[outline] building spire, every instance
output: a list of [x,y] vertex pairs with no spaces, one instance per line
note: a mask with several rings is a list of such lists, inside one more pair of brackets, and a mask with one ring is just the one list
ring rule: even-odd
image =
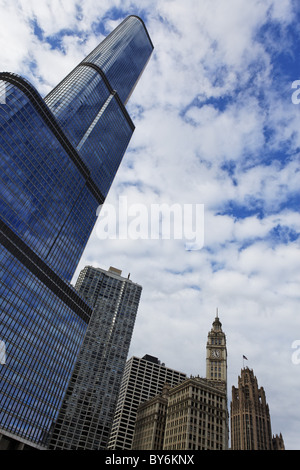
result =
[[222,331],[222,323],[220,322],[218,308],[216,308],[216,313],[215,320],[214,320],[212,325],[213,327],[213,331]]

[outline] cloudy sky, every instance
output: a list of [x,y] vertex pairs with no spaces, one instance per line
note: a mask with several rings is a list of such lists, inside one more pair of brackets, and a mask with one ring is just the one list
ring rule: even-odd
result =
[[231,385],[237,385],[245,354],[248,359],[244,364],[253,369],[260,386],[264,387],[270,408],[273,435],[282,432],[287,449],[300,449],[300,420],[299,397],[300,382],[299,251],[299,229],[300,81],[299,59],[300,49],[300,20],[298,0],[121,0],[0,0],[0,50],[1,70],[17,73],[28,79],[44,96],[115,27],[129,14],[139,15],[144,21],[155,47],[152,57],[127,107],[137,128],[106,201],[117,209],[121,196],[132,207],[146,208],[149,214],[153,204],[177,204],[181,207],[204,207],[204,220],[194,226],[204,235],[204,244],[188,250],[184,239],[140,237],[105,239],[96,227],[82,258],[74,280],[85,265],[89,264],[107,269],[113,265],[144,287],[129,356],[154,355],[168,366],[188,374],[205,376],[205,350],[207,337],[217,309],[227,337],[228,361],[228,391],[231,398]]

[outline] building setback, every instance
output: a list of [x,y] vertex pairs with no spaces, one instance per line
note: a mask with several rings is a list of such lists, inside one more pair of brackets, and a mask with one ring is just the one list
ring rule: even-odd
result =
[[132,446],[135,423],[138,406],[143,402],[161,393],[165,384],[172,386],[179,384],[186,378],[186,374],[177,371],[167,367],[156,358],[150,355],[145,355],[143,358],[133,357],[127,361],[123,377],[109,441],[108,445],[108,449],[115,449],[130,450]]
[[58,85],[43,99],[30,83],[17,75],[6,72],[0,73],[0,161],[1,168],[0,231],[1,254],[0,265],[0,339],[6,350],[6,363],[0,365],[0,448],[25,447],[46,448],[50,430],[56,418],[93,310],[70,284],[79,261],[96,221],[98,208],[105,200],[135,127],[124,107],[151,56],[153,46],[143,23],[138,17],[129,16]]

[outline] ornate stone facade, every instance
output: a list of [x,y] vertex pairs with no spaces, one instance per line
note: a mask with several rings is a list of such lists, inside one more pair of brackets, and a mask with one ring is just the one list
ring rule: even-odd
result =
[[266,401],[266,396],[263,387],[258,388],[258,383],[252,369],[246,368],[241,369],[241,375],[238,380],[238,387],[232,387],[231,418],[231,450],[271,450],[284,449],[284,445],[282,435],[272,438],[271,423],[269,407]]
[[207,347],[207,378],[192,377],[177,385],[164,390],[163,394],[141,404],[138,410],[133,445],[132,449],[141,450],[228,450],[228,421],[227,398],[227,362],[226,339],[222,329],[222,325],[217,314],[211,330],[208,334]]

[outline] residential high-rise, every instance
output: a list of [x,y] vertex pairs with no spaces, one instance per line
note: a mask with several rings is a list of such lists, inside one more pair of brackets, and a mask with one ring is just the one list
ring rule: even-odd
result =
[[108,449],[130,450],[132,446],[136,416],[138,407],[141,403],[157,395],[162,391],[165,384],[169,384],[170,386],[174,386],[180,383],[186,378],[186,374],[177,371],[167,367],[162,363],[157,358],[147,354],[142,358],[133,357],[127,361],[123,377],[116,409],[109,441],[108,445]]
[[49,449],[93,450],[106,448],[115,410],[123,373],[128,353],[141,293],[141,286],[121,276],[121,271],[111,267],[108,271],[87,266],[81,271],[76,284],[76,289],[90,304],[93,308],[93,312],[61,409],[53,430]]
[[232,386],[231,419],[231,450],[274,450],[279,444],[282,449],[283,443],[281,434],[280,439],[275,437],[272,443],[271,420],[268,405],[266,401],[266,396],[263,387],[258,387],[257,379],[254,375],[253,371],[246,367],[241,370],[241,375],[238,379],[238,388]]
[[0,365],[0,448],[7,448],[16,441],[22,446],[27,445],[43,449],[52,423],[56,419],[80,347],[92,312],[91,308],[70,284],[80,258],[96,221],[97,209],[104,201],[135,127],[124,107],[150,57],[153,47],[143,22],[138,17],[129,16],[44,99],[26,80],[12,73],[0,72],[0,103],[1,207],[0,230],[1,253],[0,262],[0,340],[6,349],[6,363]]

